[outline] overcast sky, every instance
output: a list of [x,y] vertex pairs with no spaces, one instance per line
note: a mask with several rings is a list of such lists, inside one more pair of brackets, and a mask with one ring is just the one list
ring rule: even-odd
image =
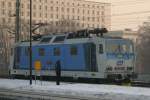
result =
[[137,30],[139,25],[142,25],[142,22],[147,21],[147,19],[150,15],[150,0],[90,0],[92,1],[107,2],[111,3],[112,20],[111,25],[112,23],[112,30],[118,30],[126,28],[130,28],[134,30]]

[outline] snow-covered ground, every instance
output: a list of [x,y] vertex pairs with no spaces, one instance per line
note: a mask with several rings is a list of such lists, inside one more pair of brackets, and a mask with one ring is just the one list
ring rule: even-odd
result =
[[27,80],[19,80],[13,79],[15,80],[5,79],[0,79],[0,89],[5,89],[20,90],[24,90],[32,92],[45,93],[51,93],[61,95],[66,95],[81,96],[97,98],[101,98],[98,100],[150,100],[150,88],[131,87],[127,86],[122,86],[110,85],[94,84],[90,84],[72,83],[62,83],[58,86],[54,83],[56,82],[42,82],[42,85],[41,82],[37,81],[36,85],[33,80],[33,86],[31,86],[29,85],[29,81]]

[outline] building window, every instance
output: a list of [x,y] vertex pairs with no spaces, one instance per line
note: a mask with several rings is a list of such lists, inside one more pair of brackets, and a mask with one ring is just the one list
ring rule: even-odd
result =
[[68,1],[67,3],[68,7],[70,5]]
[[3,7],[4,9],[5,5],[5,2],[4,1],[1,3],[1,7]]
[[43,48],[39,48],[39,56],[44,56],[45,54],[45,49]]
[[88,17],[88,21],[90,21],[90,17]]
[[78,20],[80,20],[80,17],[78,15]]
[[92,18],[94,22],[95,20],[94,16],[93,18]]
[[95,14],[95,11],[93,9],[93,14]]
[[73,21],[75,18],[73,15],[72,17]]
[[58,13],[56,16],[56,19],[58,19]]
[[24,16],[24,12],[21,12],[21,16]]
[[74,6],[74,3],[71,4]]
[[60,56],[61,52],[60,53],[60,48],[54,48],[54,56]]
[[33,17],[36,17],[36,12],[34,12],[33,15]]
[[80,13],[80,10],[78,8],[78,13]]
[[83,17],[83,22],[85,19],[83,15]]
[[104,6],[100,7],[103,9],[104,9]]
[[97,15],[99,15],[99,11],[97,11]]
[[30,12],[28,10],[27,15],[28,18],[30,16]]
[[42,8],[40,4],[39,9],[40,11]]
[[89,9],[88,11],[88,15],[90,13]]
[[103,24],[105,21],[103,17],[102,20]]
[[45,6],[45,10],[47,11],[47,6]]
[[75,11],[73,7],[72,9],[72,13],[76,12]]
[[30,4],[27,4],[27,9],[30,9]]
[[104,11],[101,12],[102,16],[104,16]]
[[98,23],[99,22],[99,18],[97,18]]
[[51,14],[51,18],[53,18],[53,14]]
[[83,9],[83,15],[85,11]]
[[62,15],[62,19],[64,19],[64,15]]
[[11,7],[12,5],[10,1],[8,4],[8,7]]
[[11,23],[11,18],[8,18],[8,23]]
[[24,8],[24,4],[21,4],[21,8]]
[[94,24],[92,26],[94,29]]
[[69,8],[67,8],[67,12],[69,12]]
[[97,24],[97,28],[99,28],[99,24]]
[[77,23],[77,27],[80,27],[80,25],[81,24]]
[[42,15],[43,14],[39,13],[39,17],[42,17]]
[[3,9],[2,11],[2,15],[5,15],[5,10]]
[[33,5],[33,9],[35,10],[36,9],[36,5]]
[[53,7],[51,7],[51,11],[53,11]]
[[56,11],[60,10],[58,9],[60,8],[56,7]]
[[45,13],[45,17],[47,18],[47,13]]
[[82,27],[84,27],[84,23],[83,22]]
[[70,50],[70,54],[73,56],[77,55],[78,51],[77,46],[71,46]]
[[61,8],[62,12],[64,12],[64,8],[63,7]]

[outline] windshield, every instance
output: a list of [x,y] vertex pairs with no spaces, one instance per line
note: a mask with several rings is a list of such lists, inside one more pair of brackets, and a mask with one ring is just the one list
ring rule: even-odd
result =
[[106,51],[109,53],[132,53],[133,52],[133,48],[132,44],[127,43],[123,43],[119,42],[121,43],[117,42],[116,43],[114,42],[111,42],[107,43],[106,47]]

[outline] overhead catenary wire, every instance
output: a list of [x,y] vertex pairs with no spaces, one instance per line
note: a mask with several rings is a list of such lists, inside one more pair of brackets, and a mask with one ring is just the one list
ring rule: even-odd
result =
[[141,0],[143,1],[132,0],[128,1],[130,0],[127,1],[127,0],[123,1],[115,2],[111,2],[112,4],[116,4],[120,5],[125,4],[138,3],[143,3],[148,1],[150,0]]

